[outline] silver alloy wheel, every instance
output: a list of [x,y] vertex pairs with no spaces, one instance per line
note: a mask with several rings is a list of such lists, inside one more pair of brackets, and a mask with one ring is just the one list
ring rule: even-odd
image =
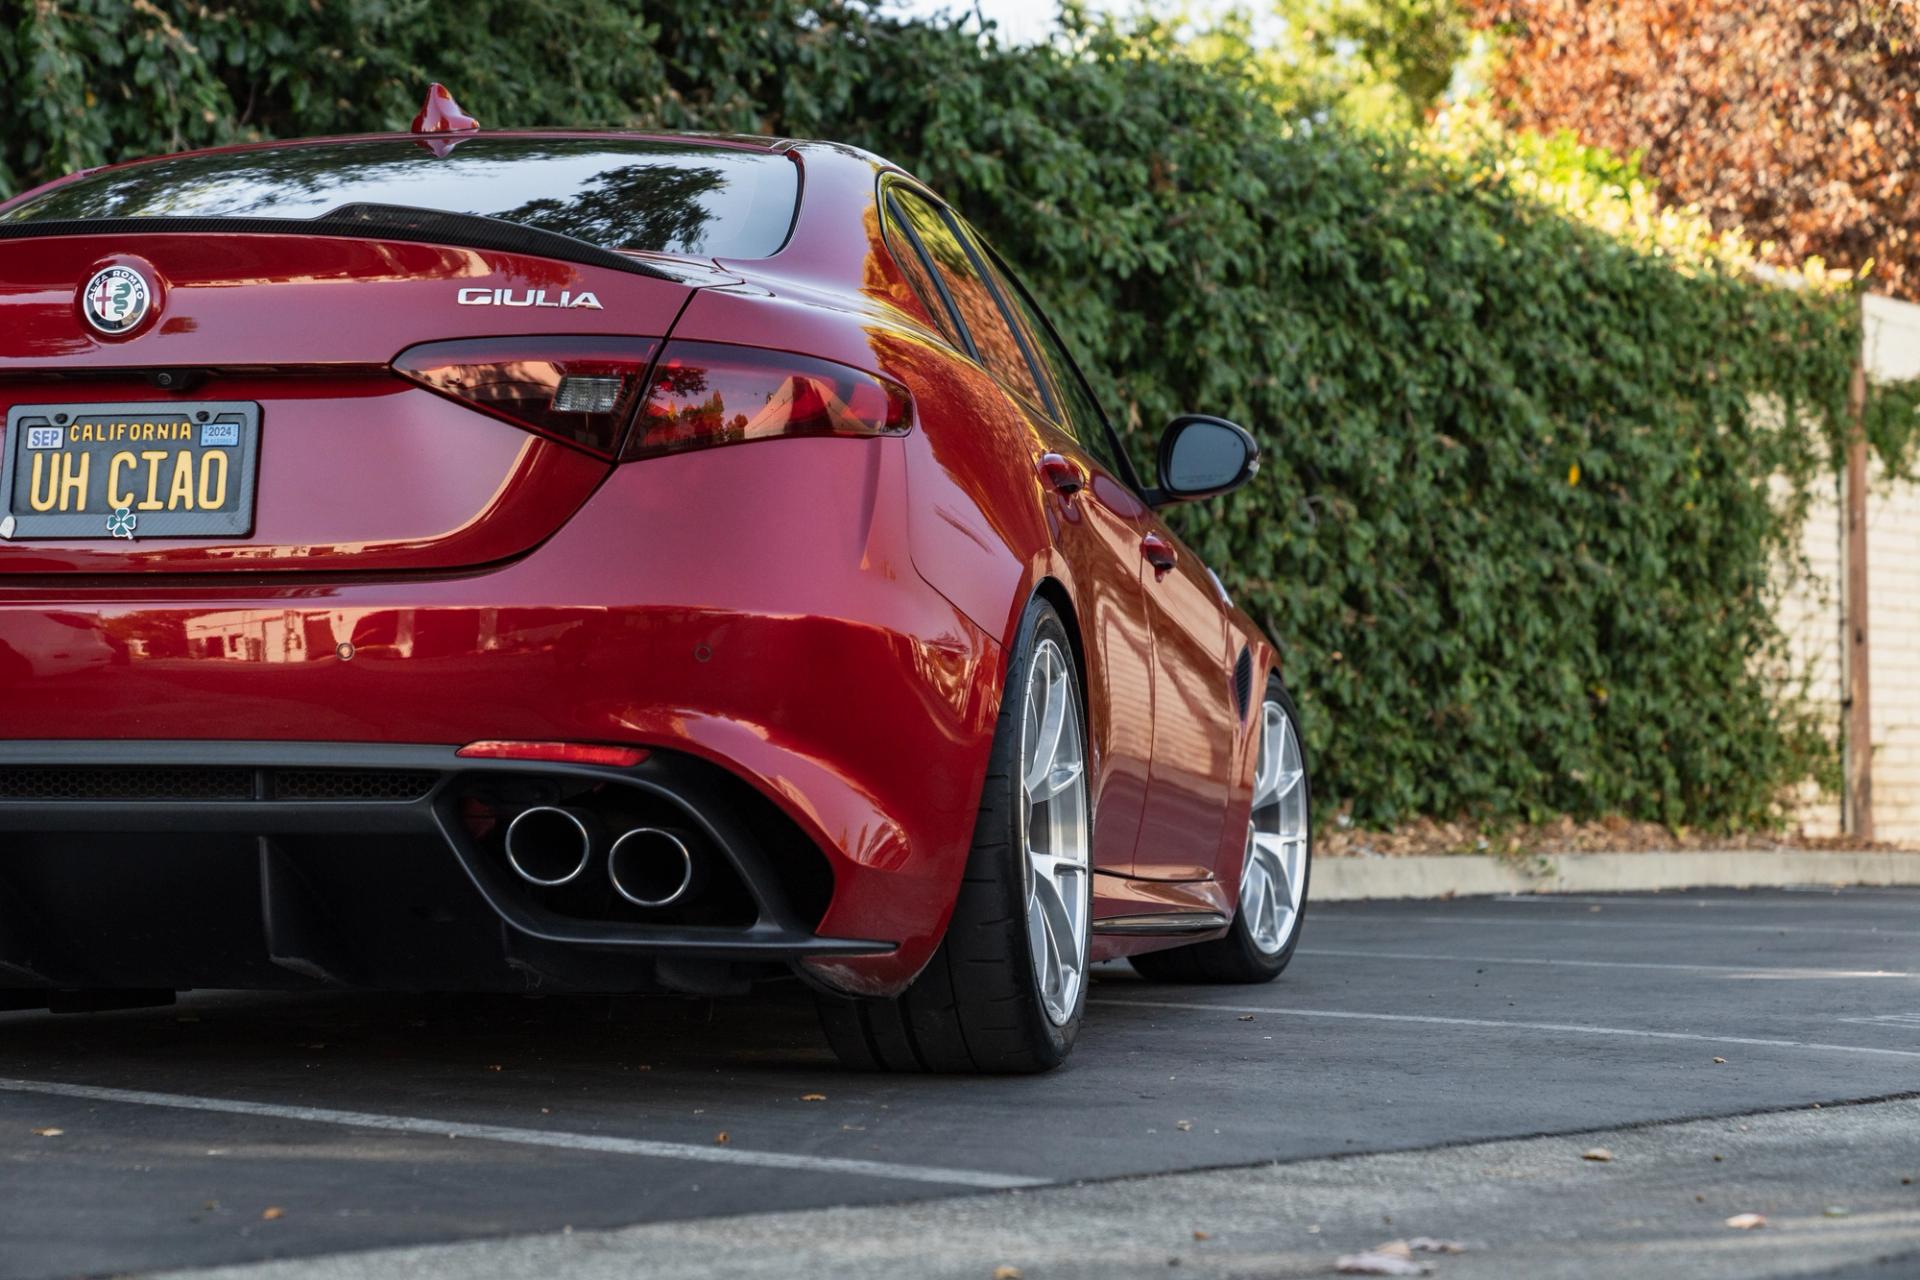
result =
[[1254,945],[1263,955],[1277,955],[1294,935],[1305,885],[1308,835],[1307,791],[1300,748],[1290,716],[1276,700],[1263,702],[1253,801],[1239,907]]
[[1056,1026],[1069,1022],[1075,1010],[1086,971],[1090,925],[1090,840],[1083,743],[1073,668],[1057,641],[1044,638],[1036,647],[1028,676],[1021,729],[1021,831],[1026,857],[1027,928],[1037,987],[1048,1016]]

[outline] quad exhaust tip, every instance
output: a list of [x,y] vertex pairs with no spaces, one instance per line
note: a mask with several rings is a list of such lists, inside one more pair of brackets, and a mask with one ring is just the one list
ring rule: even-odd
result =
[[686,840],[681,833],[653,827],[640,827],[627,831],[615,841],[609,853],[608,872],[613,887],[622,898],[635,905],[648,908],[664,907],[679,901],[694,888],[696,865]]
[[557,887],[577,879],[588,867],[593,851],[593,837],[586,818],[575,810],[551,806],[536,806],[522,811],[509,824],[505,838],[505,852],[512,869],[527,883],[541,887]]

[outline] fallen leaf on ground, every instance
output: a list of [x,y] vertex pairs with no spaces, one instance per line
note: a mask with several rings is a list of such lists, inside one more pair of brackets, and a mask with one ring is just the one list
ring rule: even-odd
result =
[[814,1092],[801,1095],[801,1101],[806,1102],[822,1102],[827,1101],[827,1094]]
[[992,1274],[993,1280],[1023,1280],[1023,1272],[1017,1267],[1001,1265],[995,1268]]
[[1589,1161],[1603,1163],[1612,1161],[1614,1157],[1609,1149],[1602,1147],[1592,1147],[1582,1153],[1582,1159]]
[[262,1220],[269,1221],[277,1220],[283,1217],[285,1212],[283,1208],[276,1206],[270,1206],[261,1213]]
[[722,1131],[717,1133],[714,1140],[717,1145],[726,1145],[730,1143],[730,1134],[726,1131]]
[[45,1127],[32,1130],[35,1135],[45,1137],[54,1137],[64,1135],[64,1129],[57,1127]]
[[1730,1217],[1725,1220],[1725,1225],[1730,1228],[1746,1230],[1761,1228],[1767,1225],[1767,1220],[1765,1216],[1757,1213],[1742,1213]]
[[1723,1064],[1727,1061],[1724,1057],[1716,1056],[1711,1060],[1716,1064]]
[[1830,1205],[1824,1208],[1824,1216],[1831,1218],[1844,1218],[1850,1216],[1850,1210],[1844,1206]]
[[1211,1238],[1210,1233],[1203,1230],[1194,1230],[1191,1237],[1196,1241],[1205,1241]]
[[1251,1014],[1247,1014],[1243,1015],[1239,1015],[1237,1020],[1242,1021],[1250,1022],[1255,1020],[1255,1015]]
[[1422,1236],[1410,1239],[1407,1243],[1410,1250],[1414,1252],[1449,1254],[1465,1253],[1469,1249],[1465,1243],[1453,1240],[1446,1240]]
[[1192,1130],[1193,1126],[1193,1122],[1188,1120],[1181,1120],[1176,1123],[1176,1127],[1183,1132],[1188,1132]]

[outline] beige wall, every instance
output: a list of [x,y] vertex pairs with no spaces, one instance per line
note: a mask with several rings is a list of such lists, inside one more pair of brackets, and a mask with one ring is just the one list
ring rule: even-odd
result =
[[[1868,493],[1868,590],[1874,820],[1878,839],[1920,847],[1920,482],[1891,482],[1877,475]],[[1798,662],[1813,676],[1809,695],[1838,734],[1844,685],[1841,553],[1844,531],[1838,489],[1833,487],[1816,501],[1803,534],[1803,553],[1811,570],[1786,593],[1780,616]],[[1865,357],[1870,379],[1884,381],[1920,377],[1920,306],[1872,296],[1865,299]],[[1802,796],[1797,818],[1808,834],[1828,834],[1840,829],[1840,797],[1809,792]]]
[[[1837,484],[1830,480],[1814,500],[1803,528],[1801,550],[1804,563],[1785,589],[1778,616],[1791,648],[1790,671],[1805,675],[1805,688],[1787,687],[1781,692],[1805,697],[1838,742],[1843,716],[1844,672],[1842,654],[1841,574],[1843,529]],[[1799,795],[1795,823],[1805,834],[1821,836],[1836,834],[1841,830],[1841,802],[1838,792],[1824,794],[1809,784]]]

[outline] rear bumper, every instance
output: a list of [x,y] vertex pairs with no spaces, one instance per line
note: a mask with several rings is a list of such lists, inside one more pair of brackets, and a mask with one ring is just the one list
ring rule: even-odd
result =
[[[749,950],[770,935],[816,980],[836,989],[877,995],[901,990],[926,962],[944,931],[967,855],[999,699],[1000,647],[916,574],[906,547],[900,441],[791,440],[692,453],[622,467],[547,544],[503,567],[428,577],[274,575],[0,580],[0,731],[11,763],[146,764],[161,759],[269,769],[304,752],[331,753],[355,768],[378,768],[419,751],[420,768],[452,774],[454,747],[486,739],[626,743],[719,771],[774,807],[826,859],[833,890],[822,915],[735,942]],[[193,841],[219,839],[259,864],[262,837],[302,849],[323,838],[344,865],[379,848],[388,864],[435,841],[453,873],[464,875],[425,804],[413,810],[273,802],[271,821],[332,824],[288,833],[262,829],[263,804],[91,805],[91,825],[67,810],[13,808],[9,823],[54,849],[53,832],[89,832],[130,850],[174,850],[176,875],[190,869]],[[592,949],[587,940],[552,941],[526,919],[488,908],[514,944]],[[474,985],[422,954],[418,987]],[[806,938],[878,942],[886,949],[819,955]],[[263,891],[256,868],[251,888],[222,889],[236,902]],[[43,934],[64,930],[61,908],[43,914]],[[263,985],[278,985],[282,966],[253,971]],[[0,849],[0,876],[13,874],[17,856]],[[414,927],[399,918],[374,923],[390,932]],[[462,776],[488,765],[457,761]]]
[[[718,990],[741,983],[768,964],[889,957],[898,949],[889,941],[825,936],[814,929],[832,890],[825,856],[735,778],[692,758],[659,752],[632,768],[460,759],[448,747],[317,743],[52,741],[0,743],[0,987],[304,987],[331,985],[418,989]],[[484,807],[496,796],[512,807],[567,796],[689,831],[727,893],[708,893],[708,909],[650,911],[606,904],[609,894],[543,892],[515,878],[501,854],[498,817]],[[604,875],[604,840],[593,867]]]

